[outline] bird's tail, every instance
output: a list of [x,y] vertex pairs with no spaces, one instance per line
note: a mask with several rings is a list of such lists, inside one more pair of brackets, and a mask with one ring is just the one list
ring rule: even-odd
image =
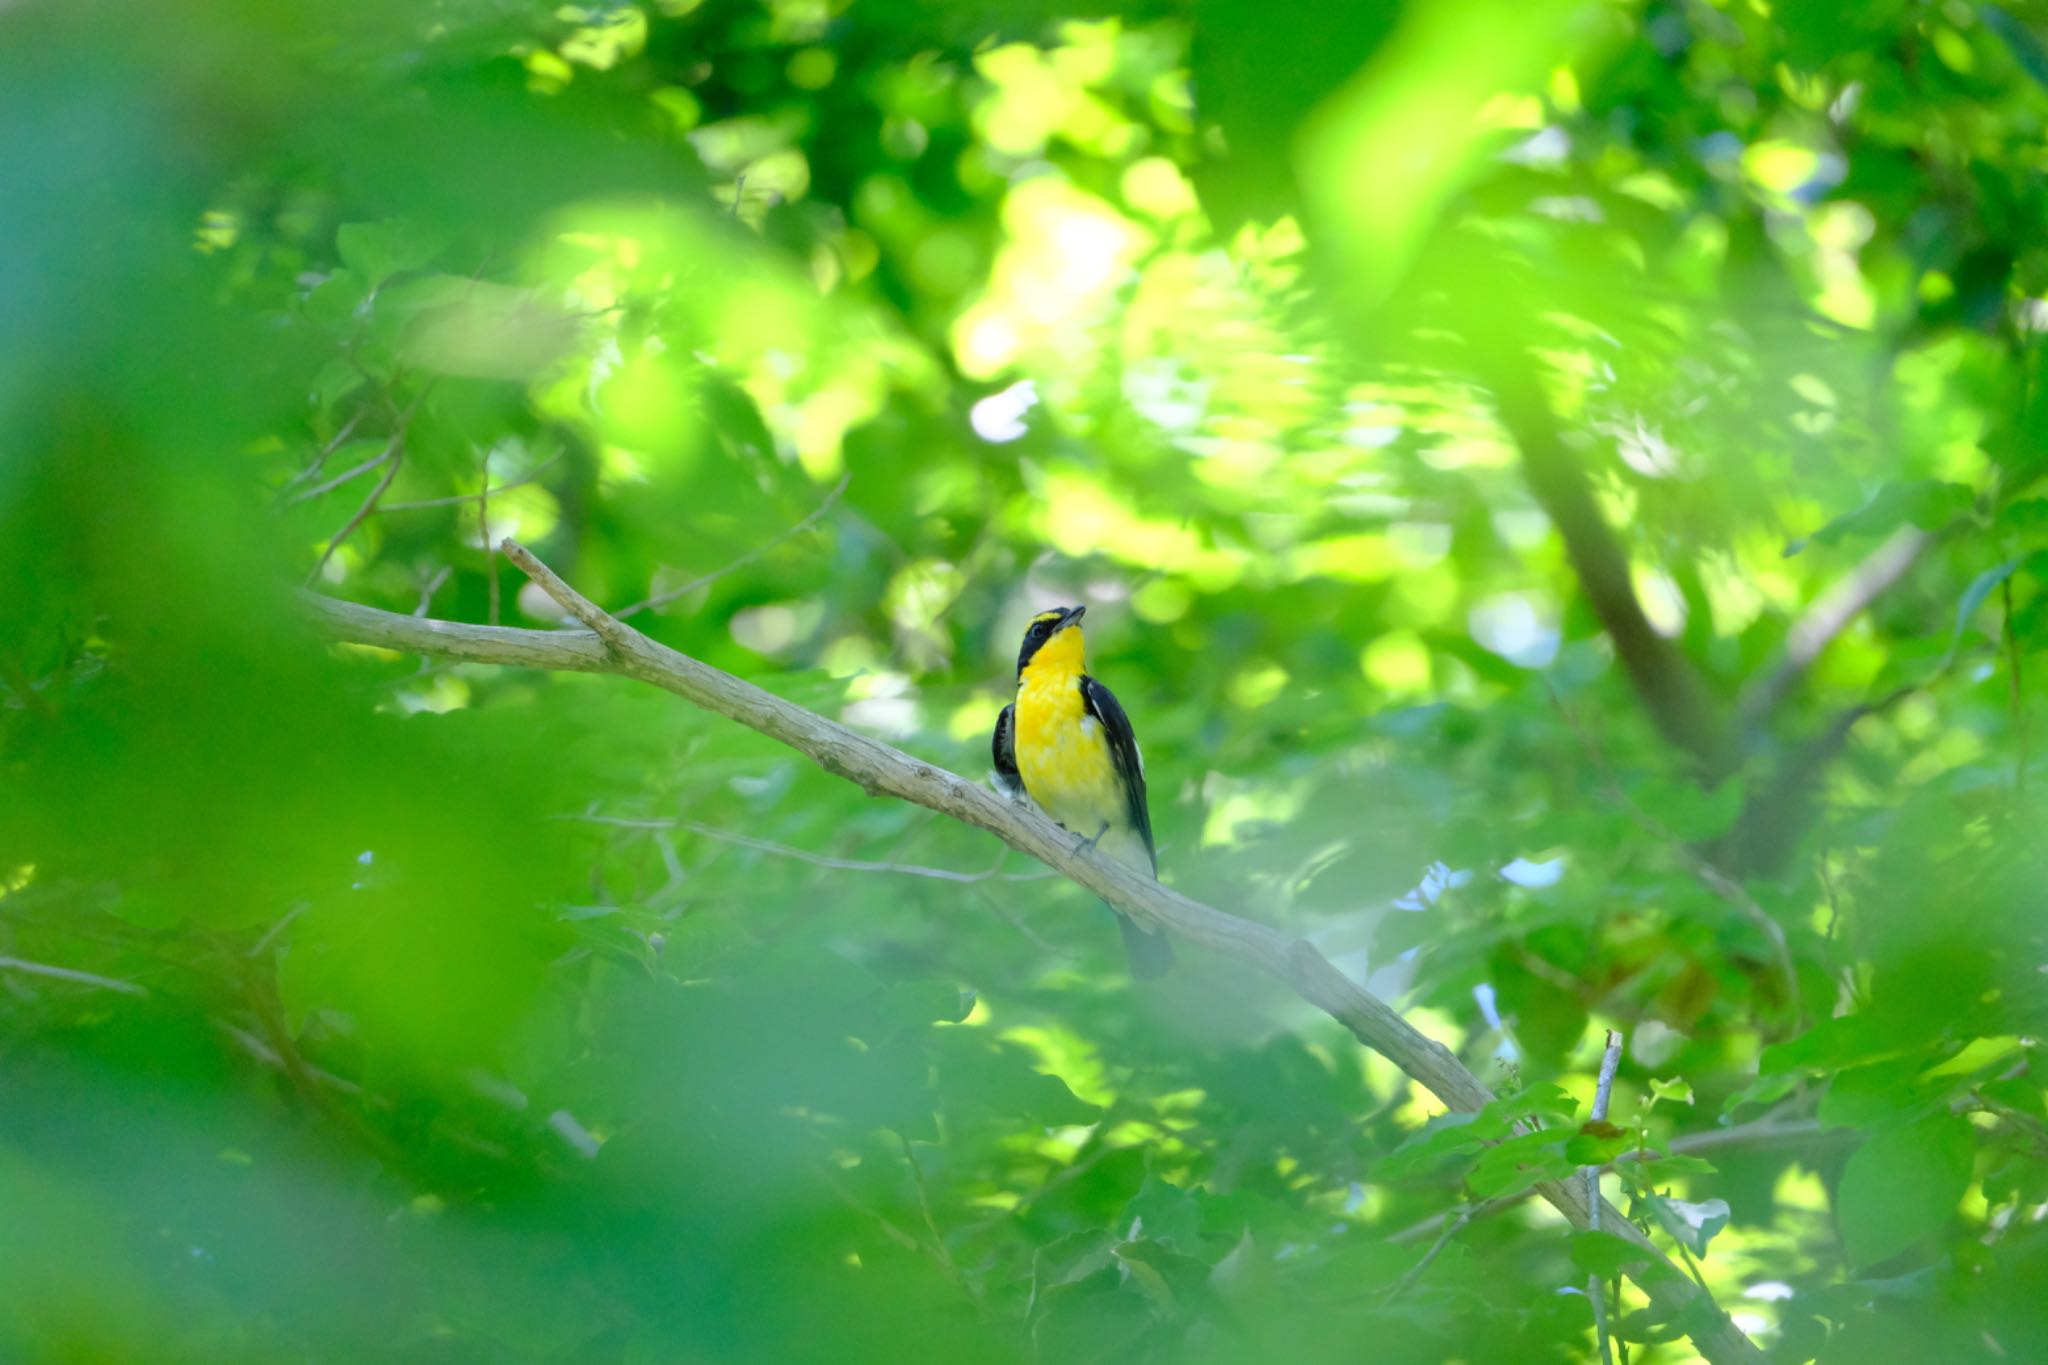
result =
[[1114,912],[1123,938],[1130,970],[1133,977],[1140,980],[1152,980],[1166,975],[1175,965],[1176,958],[1171,943],[1163,934],[1148,931],[1120,912]]

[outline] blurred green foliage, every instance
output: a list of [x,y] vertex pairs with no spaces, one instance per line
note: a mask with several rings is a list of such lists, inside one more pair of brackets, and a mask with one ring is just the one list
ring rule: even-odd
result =
[[[971,6],[832,0],[286,5],[263,0],[31,4],[0,9],[0,1356],[20,1361],[1574,1360],[1592,1349],[1584,1276],[1621,1268],[1627,1249],[1507,1197],[1587,1161],[1621,1158],[1608,1186],[1778,1360],[2048,1359],[2048,1111],[2034,1062],[2048,1012],[2033,708],[2047,665],[2048,6],[1665,3]],[[1087,600],[1094,655],[1146,742],[1164,877],[1190,895],[1304,935],[1399,1004],[1508,1096],[1482,1116],[1453,1116],[1329,1022],[1233,964],[1192,955],[1158,988],[1130,984],[1099,906],[928,811],[873,801],[757,736],[611,677],[543,676],[318,642],[293,605],[296,584],[404,613],[546,627],[555,614],[490,547],[509,534],[658,639],[974,777],[1030,611]],[[1630,1288],[1610,1315],[1638,1362],[1692,1358]],[[1581,1130],[1606,1027],[1629,1036],[1609,1129]],[[1595,573],[1602,545],[1643,637],[1631,656]],[[1696,744],[1644,705],[1663,687],[1693,700]]]

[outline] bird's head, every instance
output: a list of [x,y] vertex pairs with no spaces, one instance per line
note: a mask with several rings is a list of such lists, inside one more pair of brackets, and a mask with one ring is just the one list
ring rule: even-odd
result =
[[1033,617],[1026,630],[1018,659],[1019,676],[1035,661],[1045,664],[1069,665],[1077,671],[1084,665],[1085,641],[1080,625],[1085,609],[1084,605],[1043,611]]

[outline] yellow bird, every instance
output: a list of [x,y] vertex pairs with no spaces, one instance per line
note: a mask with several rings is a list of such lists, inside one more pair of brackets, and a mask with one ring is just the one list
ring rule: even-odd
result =
[[[1025,793],[1056,822],[1131,867],[1156,878],[1156,860],[1142,760],[1128,716],[1111,692],[1085,671],[1085,640],[1080,627],[1084,606],[1040,612],[1029,623],[1019,655],[1016,699],[998,717],[992,744],[997,780],[1007,791]],[[1117,916],[1133,976],[1150,979],[1165,974],[1175,961],[1167,939],[1142,928],[1119,912]]]

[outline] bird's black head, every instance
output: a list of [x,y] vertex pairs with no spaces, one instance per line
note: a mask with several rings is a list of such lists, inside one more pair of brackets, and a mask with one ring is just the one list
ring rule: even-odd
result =
[[1069,608],[1057,608],[1041,612],[1033,617],[1025,633],[1018,659],[1018,672],[1020,676],[1032,659],[1046,643],[1069,627],[1078,625],[1085,611],[1085,605]]

